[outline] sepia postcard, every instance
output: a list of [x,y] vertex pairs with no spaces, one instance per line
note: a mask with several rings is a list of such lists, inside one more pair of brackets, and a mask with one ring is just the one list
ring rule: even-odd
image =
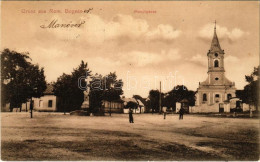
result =
[[1,33],[0,37],[1,67],[1,161],[7,161],[259,161],[259,113],[260,109],[259,100],[259,34],[259,1],[86,1],[1,1]]

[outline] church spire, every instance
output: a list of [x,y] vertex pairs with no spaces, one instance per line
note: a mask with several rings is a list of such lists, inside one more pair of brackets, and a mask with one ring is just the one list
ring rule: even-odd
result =
[[216,21],[215,19],[215,24],[214,31],[216,34]]
[[211,45],[210,50],[210,52],[215,52],[224,53],[220,46],[216,31],[216,21],[215,19],[214,33],[214,34]]

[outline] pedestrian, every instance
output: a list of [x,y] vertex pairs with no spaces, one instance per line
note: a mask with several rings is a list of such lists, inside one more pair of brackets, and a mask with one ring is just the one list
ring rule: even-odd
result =
[[179,111],[179,120],[183,119],[184,109],[182,107]]
[[129,121],[130,123],[134,123],[133,116],[133,112],[131,108],[129,110]]
[[167,108],[165,107],[163,107],[163,111],[164,119],[166,119],[167,112]]

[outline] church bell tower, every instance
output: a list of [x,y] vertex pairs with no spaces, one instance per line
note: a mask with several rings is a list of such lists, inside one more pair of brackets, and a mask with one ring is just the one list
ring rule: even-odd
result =
[[224,77],[225,79],[224,72],[225,74],[224,65],[224,50],[222,50],[217,36],[216,29],[216,20],[215,22],[214,33],[210,49],[207,54],[208,58],[208,70],[209,84],[216,85],[223,85],[225,80]]
[[230,81],[225,77],[224,58],[225,53],[223,49],[221,48],[217,35],[216,22],[215,20],[215,24],[213,37],[210,48],[207,54],[208,58],[208,75],[207,79],[203,82],[199,83],[199,88],[197,89],[196,100],[196,105],[207,105],[211,106],[213,105],[217,105],[226,101],[235,96],[236,87],[235,89],[235,83]]

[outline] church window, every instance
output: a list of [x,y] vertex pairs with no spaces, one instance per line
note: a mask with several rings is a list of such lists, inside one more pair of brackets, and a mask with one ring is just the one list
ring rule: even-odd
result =
[[218,55],[219,54],[215,53],[215,57],[218,57]]
[[219,67],[219,62],[220,61],[216,60],[214,62],[214,67]]
[[215,97],[218,98],[219,98],[219,94],[216,94]]
[[215,80],[219,80],[218,76],[217,78],[216,76]]
[[204,92],[203,97],[203,101],[207,101],[207,96]]

